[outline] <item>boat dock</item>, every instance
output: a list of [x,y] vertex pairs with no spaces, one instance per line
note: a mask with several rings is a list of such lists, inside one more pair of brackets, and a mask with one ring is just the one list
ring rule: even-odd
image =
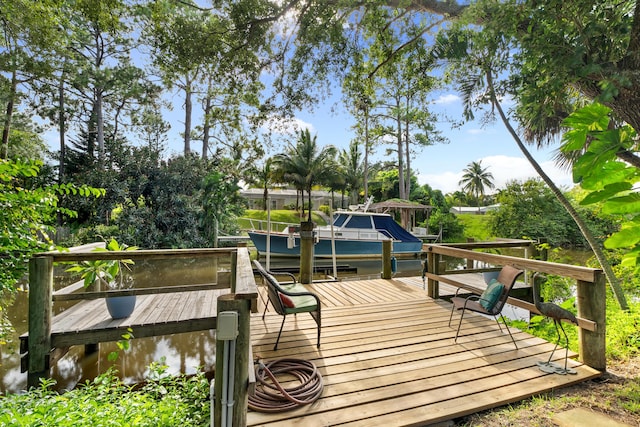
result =
[[[535,362],[547,360],[555,345],[524,332],[512,329],[519,348],[515,349],[508,335],[502,333],[494,320],[477,315],[466,316],[458,343],[452,342],[456,330],[448,325],[451,304],[441,300],[433,300],[423,291],[421,277],[321,283],[306,286],[318,294],[323,304],[321,349],[315,347],[315,323],[306,312],[287,319],[278,350],[272,351],[282,317],[269,311],[263,322],[261,315],[253,315],[251,325],[254,357],[269,361],[281,358],[296,358],[312,361],[322,374],[325,386],[322,397],[314,403],[291,411],[276,413],[248,412],[247,425],[256,426],[302,425],[307,426],[346,425],[351,426],[397,426],[426,425],[452,419],[514,402],[561,387],[567,386],[599,376],[600,372],[574,360],[569,361],[570,366],[577,371],[577,375],[546,374],[538,369]],[[563,359],[565,351],[557,351],[553,358]]]
[[[247,248],[223,250],[203,249],[155,251],[66,253],[47,253],[33,259],[30,272],[29,335],[23,336],[31,381],[46,376],[49,363],[55,363],[55,346],[89,344],[120,339],[120,331],[132,328],[134,337],[169,334],[194,328],[211,329],[216,328],[216,309],[226,311],[238,306],[239,319],[235,373],[234,400],[242,403],[250,389],[251,376],[243,373],[258,359],[269,361],[282,358],[293,358],[313,362],[323,377],[325,390],[315,403],[284,412],[269,413],[248,411],[245,405],[237,405],[232,415],[240,423],[252,426],[302,425],[397,426],[428,425],[515,402],[536,395],[598,377],[605,368],[604,355],[605,321],[604,300],[605,282],[600,270],[483,253],[441,245],[428,246],[429,269],[424,276],[384,279],[317,282],[304,286],[319,296],[322,306],[322,332],[320,349],[315,346],[316,324],[306,312],[287,317],[278,350],[272,350],[283,318],[269,309],[263,321],[265,289],[254,276]],[[447,285],[462,287],[474,284],[463,273],[451,278],[440,259],[441,254],[497,264],[509,264],[548,274],[559,274],[577,280],[579,314],[580,355],[570,351],[569,367],[576,371],[576,375],[561,375],[542,372],[535,363],[548,360],[555,344],[511,328],[518,349],[507,335],[503,333],[493,319],[471,313],[465,315],[459,339],[454,343],[455,325],[449,325],[451,304],[437,296],[447,293]],[[101,307],[105,292],[51,294],[54,263],[85,259],[164,258],[177,257],[231,257],[231,283],[194,285],[118,291],[138,294],[138,310],[128,319],[111,321]],[[51,315],[51,302],[81,299],[75,306],[56,316]],[[553,360],[564,362],[564,351],[556,351]],[[515,303],[531,308],[532,304],[516,299]]]

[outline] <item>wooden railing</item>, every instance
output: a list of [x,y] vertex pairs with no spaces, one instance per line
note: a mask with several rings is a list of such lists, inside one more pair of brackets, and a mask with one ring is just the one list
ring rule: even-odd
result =
[[[455,285],[455,280],[446,280],[445,276],[487,270],[485,269],[463,269],[447,270],[444,256],[465,260],[467,266],[472,266],[475,260],[496,266],[511,265],[526,271],[525,278],[535,272],[566,277],[577,281],[576,294],[577,315],[579,322],[579,357],[582,362],[596,369],[604,371],[606,367],[606,288],[605,278],[602,270],[578,266],[548,262],[539,260],[480,252],[470,249],[486,248],[488,244],[476,243],[467,244],[428,244],[424,246],[427,254],[427,290],[430,297],[439,298],[439,281]],[[529,302],[513,298],[509,298],[508,302],[538,314],[534,305]]]
[[[210,289],[229,289],[229,293],[217,299],[220,306],[220,299],[235,301],[233,305],[241,308],[238,354],[245,360],[250,360],[250,334],[248,330],[250,311],[257,311],[257,289],[247,247],[243,246],[236,248],[117,251],[85,252],[52,252],[39,254],[30,260],[29,281],[29,324],[26,354],[30,385],[37,385],[39,378],[47,376],[52,345],[53,301],[82,301],[113,296],[158,294],[163,293],[196,291]],[[231,259],[231,275],[230,284],[226,285],[215,284],[179,285],[134,289],[84,292],[71,292],[83,287],[81,284],[53,293],[54,264],[87,260],[99,260],[130,259],[136,261],[154,259],[203,258],[201,257]],[[216,327],[215,323],[208,327],[212,329]]]

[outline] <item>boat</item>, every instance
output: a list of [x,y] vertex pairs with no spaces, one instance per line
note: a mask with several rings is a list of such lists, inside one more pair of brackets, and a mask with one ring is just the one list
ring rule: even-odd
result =
[[[314,256],[330,258],[334,256],[343,258],[364,257],[381,257],[382,251],[382,242],[386,240],[392,240],[392,253],[396,256],[416,256],[422,251],[422,240],[405,229],[392,218],[390,214],[364,211],[349,211],[345,210],[335,212],[331,225],[314,227]],[[260,254],[267,255],[267,239],[270,239],[269,252],[270,256],[281,256],[300,257],[300,242],[299,227],[289,225],[279,232],[270,232],[258,230],[248,231],[249,237]]]

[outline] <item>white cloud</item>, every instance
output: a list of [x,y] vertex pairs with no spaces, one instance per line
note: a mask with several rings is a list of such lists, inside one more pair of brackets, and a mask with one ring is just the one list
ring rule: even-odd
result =
[[434,101],[434,104],[438,104],[442,105],[451,104],[459,101],[460,100],[459,96],[458,96],[454,94],[448,94],[444,95],[439,96],[439,98]]
[[263,127],[266,132],[270,131],[277,134],[286,135],[294,135],[301,130],[308,129],[312,135],[317,132],[315,128],[312,124],[298,118],[286,119],[280,117],[272,116]]
[[[524,181],[530,178],[538,177],[537,173],[525,158],[499,155],[497,156],[490,156],[480,159],[484,168],[493,175],[495,188],[497,189],[504,189],[509,181]],[[429,184],[432,188],[441,190],[445,194],[460,190],[460,186],[458,184],[462,177],[463,171],[461,170],[456,172],[449,171],[438,174],[419,174],[418,179],[420,184]],[[561,188],[569,188],[573,185],[570,172],[559,169],[551,160],[540,164],[545,173]]]
[[476,135],[483,134],[487,132],[486,130],[479,128],[475,128],[467,130],[467,134],[468,133],[472,135]]

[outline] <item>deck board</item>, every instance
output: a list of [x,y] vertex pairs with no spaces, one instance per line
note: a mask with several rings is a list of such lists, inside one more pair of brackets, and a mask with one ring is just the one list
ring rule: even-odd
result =
[[[458,343],[453,343],[459,314],[454,314],[454,323],[449,327],[450,303],[430,299],[422,288],[423,281],[418,277],[311,284],[308,288],[319,294],[323,304],[321,349],[315,347],[315,323],[307,313],[287,317],[278,351],[272,350],[282,318],[269,310],[264,320],[261,315],[254,315],[251,324],[254,356],[267,360],[289,357],[313,361],[323,376],[325,386],[322,397],[312,404],[282,413],[248,412],[248,425],[276,426],[281,425],[321,426],[338,425],[361,426],[399,426],[422,425],[448,420],[513,402],[560,387],[597,377],[599,372],[572,359],[568,362],[579,374],[563,376],[543,373],[537,367],[535,362],[548,359],[555,345],[516,329],[512,331],[519,348],[515,349],[508,334],[501,332],[494,319],[472,314],[465,315]],[[554,360],[563,360],[565,350],[559,349],[554,355]]]
[[[52,346],[59,347],[118,340],[127,329],[131,328],[135,337],[142,337],[208,329],[215,329],[216,321],[217,297],[230,291],[227,289],[212,289],[187,292],[165,293],[137,296],[136,308],[131,316],[125,319],[111,319],[103,299],[89,300],[82,301],[70,307],[53,318],[52,325]],[[20,339],[27,340],[28,336],[24,334]]]

